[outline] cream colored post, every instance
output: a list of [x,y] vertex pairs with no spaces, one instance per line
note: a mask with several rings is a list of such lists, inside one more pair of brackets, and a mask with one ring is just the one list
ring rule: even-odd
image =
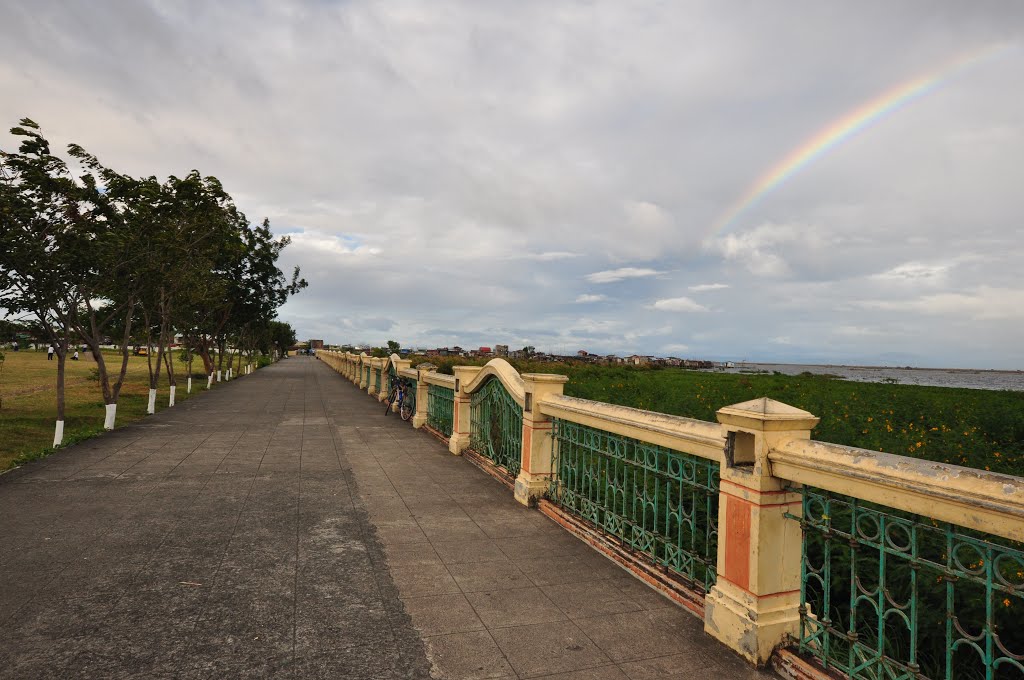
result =
[[514,485],[514,497],[520,503],[528,506],[535,505],[537,500],[549,487],[552,474],[552,420],[540,413],[539,405],[547,396],[563,394],[564,385],[568,380],[567,376],[552,374],[522,374],[525,390],[523,417],[521,469]]
[[449,449],[452,454],[459,455],[469,446],[471,430],[471,397],[464,389],[483,368],[476,366],[455,366],[453,370],[456,382],[454,393],[452,433],[449,439]]
[[389,358],[378,359],[378,366],[381,374],[380,387],[377,397],[378,401],[382,402],[386,400],[390,390],[390,378],[388,370]]
[[[411,368],[411,360],[397,359],[393,358],[389,360],[394,363],[396,369],[396,373],[401,379],[401,371]],[[399,407],[397,400],[391,406],[391,412],[398,412]],[[390,382],[389,380],[388,394],[390,394]]]
[[801,494],[784,488],[785,481],[772,476],[768,453],[777,443],[789,439],[809,439],[811,430],[820,420],[810,413],[767,398],[762,398],[719,409],[717,414],[726,442],[721,463],[719,502],[719,534],[717,560],[717,580],[705,600],[705,631],[759,666],[767,663],[774,649],[799,632],[801,529],[798,522],[785,517],[786,513],[801,515]]
[[365,358],[361,358],[359,365],[359,386],[360,390],[366,390],[368,386],[367,369],[369,364]]
[[426,381],[426,376],[431,372],[424,369],[418,369],[417,374],[418,378],[415,399],[415,412],[412,419],[412,424],[414,428],[418,429],[424,426],[427,420],[427,411],[429,396],[429,385]]
[[368,395],[376,395],[378,391],[376,385],[376,372],[378,368],[380,359],[375,358],[370,358],[368,364],[370,368],[369,376],[367,380],[367,386],[366,390]]

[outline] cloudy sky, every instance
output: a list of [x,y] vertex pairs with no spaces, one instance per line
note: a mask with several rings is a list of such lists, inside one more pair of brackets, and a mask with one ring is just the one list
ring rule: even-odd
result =
[[662,1],[450,0],[192,2],[0,0],[0,127],[32,116],[55,143],[78,142],[124,173],[166,175],[196,169],[219,177],[253,222],[269,216],[276,232],[293,237],[284,264],[299,264],[311,285],[280,313],[305,337],[378,344],[393,338],[405,345],[528,345],[557,352],[647,353],[701,358],[1024,368],[1024,1]]

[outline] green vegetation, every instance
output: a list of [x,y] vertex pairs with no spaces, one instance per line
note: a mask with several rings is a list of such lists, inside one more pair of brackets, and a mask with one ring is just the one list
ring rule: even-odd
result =
[[[48,361],[45,351],[21,351],[17,352],[7,351],[4,378],[0,391],[3,406],[0,411],[0,471],[45,456],[53,451],[53,419],[56,361]],[[68,361],[66,371],[65,404],[65,433],[63,445],[67,446],[102,432],[104,407],[95,361]],[[119,422],[123,425],[145,417],[148,397],[149,376],[145,357],[130,357],[119,408]],[[205,376],[194,380],[192,395],[187,394],[184,384],[179,385],[176,396],[177,404],[205,390]],[[157,411],[166,407],[166,381],[161,380]]]
[[[1011,474],[1024,477],[1024,392],[851,382],[817,375],[747,375],[636,367],[601,366],[579,363],[544,363],[532,361],[511,361],[520,372],[552,372],[570,376],[564,390],[567,395],[714,422],[717,408],[765,396],[811,412],[822,419],[811,435],[818,440]],[[416,357],[413,364],[428,361],[438,366],[439,372],[450,373],[452,365],[482,365],[487,360],[440,357]]]

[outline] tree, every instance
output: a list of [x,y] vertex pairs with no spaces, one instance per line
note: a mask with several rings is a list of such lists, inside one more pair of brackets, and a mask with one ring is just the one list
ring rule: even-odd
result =
[[83,246],[80,230],[79,188],[63,160],[51,154],[49,144],[34,121],[24,118],[10,133],[22,138],[17,154],[0,151],[0,305],[10,313],[27,313],[34,317],[45,338],[54,348],[57,359],[56,384],[56,420],[53,446],[59,446],[63,440],[65,407],[64,396],[65,370],[69,338],[84,296],[78,278],[71,275],[80,259],[79,249]]
[[[68,151],[88,170],[82,175],[78,201],[82,209],[77,231],[79,246],[78,256],[68,271],[79,284],[83,310],[74,319],[74,328],[90,349],[96,362],[105,406],[104,429],[114,429],[117,405],[127,371],[130,344],[144,280],[141,276],[146,227],[152,217],[149,186],[141,187],[137,180],[104,167],[96,157],[72,143]],[[120,336],[120,368],[113,381],[102,350],[105,339],[116,328]]]
[[393,340],[388,340],[387,345],[389,354],[395,354],[399,353],[400,349],[400,342]]
[[289,348],[295,345],[297,338],[295,330],[288,323],[279,321],[271,321],[268,326],[269,330],[269,339],[276,358],[285,356]]

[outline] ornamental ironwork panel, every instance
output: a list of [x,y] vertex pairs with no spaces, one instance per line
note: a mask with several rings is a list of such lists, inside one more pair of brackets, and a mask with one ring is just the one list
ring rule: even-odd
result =
[[381,390],[381,368],[374,368],[374,383],[375,391],[379,393]]
[[848,678],[878,680],[999,680],[1024,677],[1024,545],[947,523],[815,489],[804,489],[801,525],[803,530],[800,649],[816,656],[827,667],[840,671]]
[[639,552],[688,581],[691,586],[707,592],[716,580],[719,471],[719,463],[565,420],[555,419],[553,435],[551,500],[567,511],[619,539],[622,546]]
[[428,383],[427,421],[427,425],[436,431],[447,437],[451,437],[453,424],[454,389]]
[[405,394],[403,398],[404,402],[408,403],[413,413],[415,413],[416,401],[416,397],[418,386],[418,381],[413,379],[402,377],[404,378],[399,378],[405,386]]
[[518,476],[521,466],[523,415],[523,409],[512,397],[499,379],[493,377],[488,379],[478,391],[471,395],[471,425],[470,448],[505,470],[509,476]]
[[370,383],[370,367],[366,365],[365,370],[365,381],[368,386]]

